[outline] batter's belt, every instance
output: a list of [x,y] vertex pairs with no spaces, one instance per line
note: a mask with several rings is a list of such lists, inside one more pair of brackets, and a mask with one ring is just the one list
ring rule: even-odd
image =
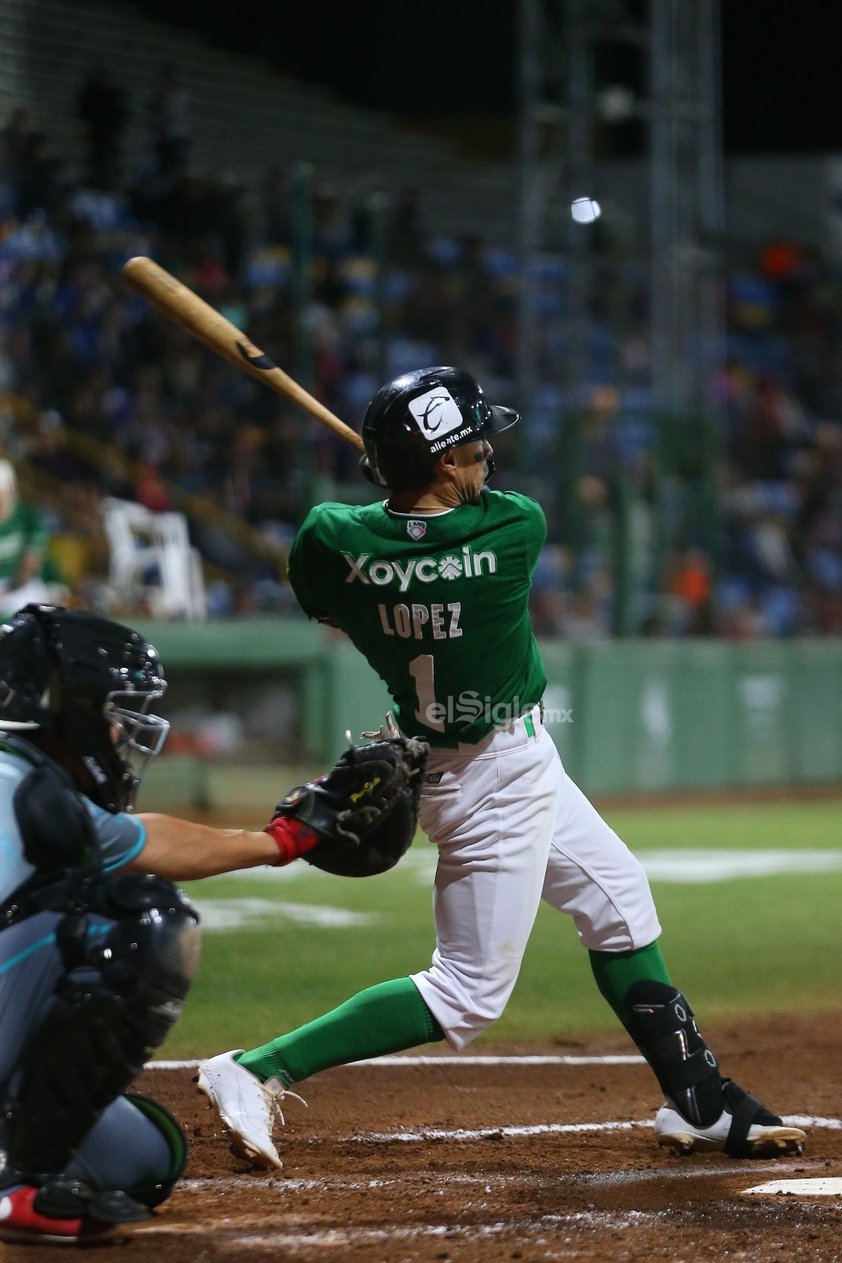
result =
[[497,725],[484,737],[479,742],[473,743],[459,742],[455,747],[459,754],[479,756],[495,742],[499,745],[499,739],[503,733],[511,737],[514,744],[536,739],[543,727],[544,706],[542,700],[522,714],[507,722]]
[[[535,739],[543,728],[544,704],[542,699],[520,715],[509,721],[495,726],[477,743],[457,742],[436,744],[431,751],[431,755],[439,751],[452,751],[471,756],[480,755],[504,734],[511,736],[514,745]],[[375,734],[362,734],[366,736]]]

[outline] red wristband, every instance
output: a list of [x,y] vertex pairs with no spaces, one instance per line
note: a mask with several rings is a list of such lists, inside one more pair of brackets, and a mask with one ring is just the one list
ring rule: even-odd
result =
[[297,820],[281,816],[271,821],[264,830],[275,842],[279,851],[279,858],[274,866],[287,865],[312,849],[318,840],[318,835]]

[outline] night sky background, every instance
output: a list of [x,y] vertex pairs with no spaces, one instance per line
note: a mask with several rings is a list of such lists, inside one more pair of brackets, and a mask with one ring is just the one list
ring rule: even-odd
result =
[[[328,86],[352,102],[434,122],[475,116],[512,122],[516,95],[516,0],[308,0],[238,0],[230,9],[190,0],[149,0],[139,5],[148,15],[205,31],[220,46],[268,56],[282,73]],[[842,3],[837,0],[722,0],[723,137],[726,153],[842,151],[842,75],[838,69],[842,46]],[[603,66],[602,71],[635,76],[626,54],[616,53],[616,64]],[[636,142],[633,127],[617,133],[613,145],[631,150]],[[623,0],[625,10],[645,0]]]

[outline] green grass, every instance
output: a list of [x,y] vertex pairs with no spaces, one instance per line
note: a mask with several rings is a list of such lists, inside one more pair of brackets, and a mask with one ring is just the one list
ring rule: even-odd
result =
[[[284,914],[248,929],[204,934],[201,967],[184,1015],[159,1056],[197,1056],[229,1047],[255,1045],[317,1016],[365,986],[425,967],[434,944],[429,883],[422,881],[413,858],[430,846],[420,838],[406,862],[380,878],[358,881],[330,877],[307,868],[289,879],[221,878],[190,886],[200,908],[220,899],[261,898],[290,904],[327,905],[377,917],[374,925],[343,928],[295,925]],[[687,993],[705,1025],[736,1013],[840,1008],[842,1004],[842,872],[761,877],[687,884],[652,881],[664,933],[661,942],[674,982]],[[638,853],[667,849],[838,849],[842,833],[842,801],[606,810],[607,820]],[[587,955],[578,944],[571,919],[541,907],[516,989],[505,1015],[478,1043],[577,1038],[589,1033],[620,1029],[592,982]]]
[[767,803],[718,803],[711,806],[659,807],[607,810],[602,813],[612,826],[635,851],[644,848],[703,848],[707,849],[754,848],[823,848],[838,849],[842,844],[842,799],[827,799],[812,801],[771,801]]

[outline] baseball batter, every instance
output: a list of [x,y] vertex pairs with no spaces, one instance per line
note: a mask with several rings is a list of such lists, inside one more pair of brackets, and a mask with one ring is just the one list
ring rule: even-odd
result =
[[459,1051],[500,1016],[513,989],[540,900],[572,916],[599,987],[655,1073],[665,1098],[654,1123],[658,1142],[681,1152],[723,1150],[735,1157],[801,1153],[806,1139],[726,1077],[695,1024],[690,1004],[672,984],[657,941],[661,930],[643,867],[566,774],[541,717],[545,675],[527,611],[531,579],[546,532],[541,506],[521,494],[491,491],[484,486],[494,467],[489,437],[519,420],[516,411],[488,405],[476,380],[456,368],[431,368],[407,374],[380,388],[362,423],[367,474],[390,491],[385,502],[363,507],[324,503],[309,513],[290,556],[290,581],[305,612],[344,630],[389,687],[400,732],[428,740],[431,749],[421,801],[421,826],[439,849],[433,903],[437,942],[430,967],[362,992],[334,1011],[257,1049],[224,1053],[203,1064],[199,1080],[244,1150],[262,1163],[281,1164],[272,1136],[275,1108],[288,1088],[323,1068],[443,1039]]

